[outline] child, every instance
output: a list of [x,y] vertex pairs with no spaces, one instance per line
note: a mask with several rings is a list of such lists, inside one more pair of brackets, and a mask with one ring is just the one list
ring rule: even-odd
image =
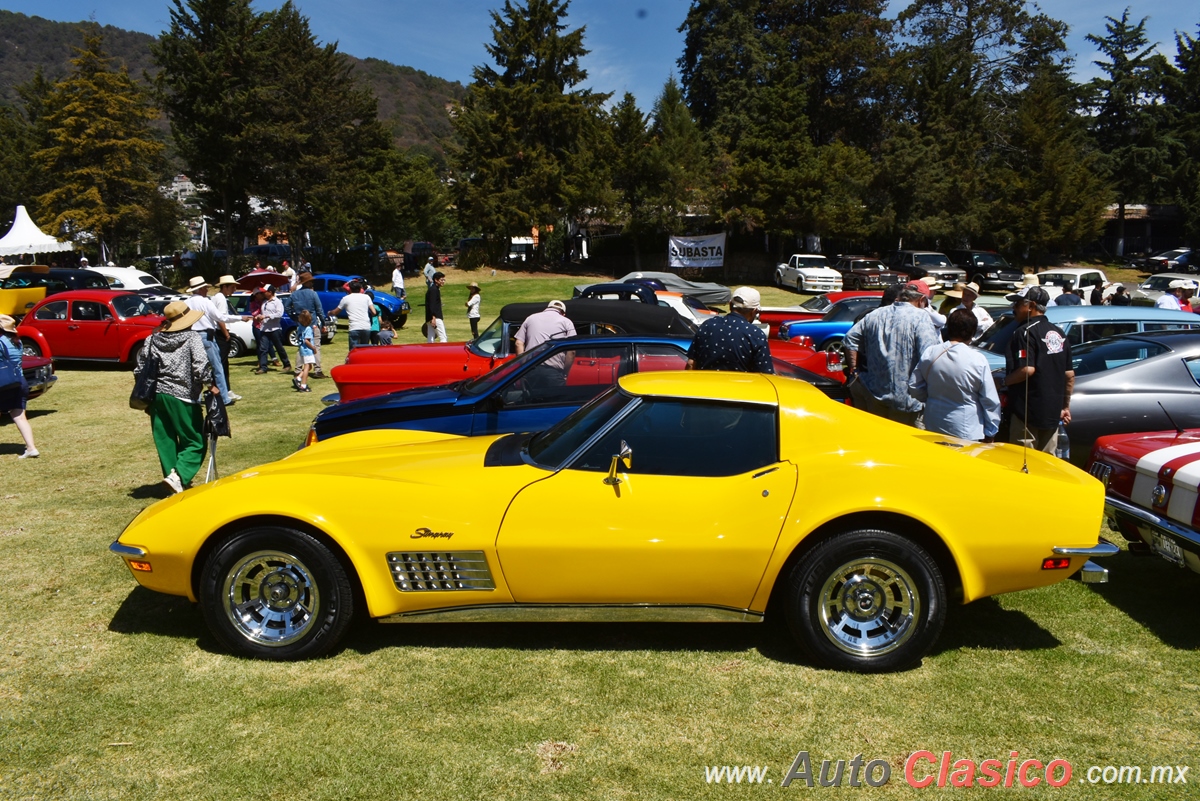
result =
[[468,299],[465,305],[467,309],[467,315],[471,328],[473,338],[478,338],[479,334],[478,329],[479,322],[481,315],[480,307],[481,301],[480,288],[477,283],[473,282],[468,285],[469,295]]
[[298,334],[299,344],[299,360],[301,364],[301,370],[299,375],[293,379],[293,385],[297,391],[306,392],[312,392],[307,384],[307,380],[311,365],[315,365],[315,350],[313,346],[313,341],[315,336],[312,324],[312,314],[308,309],[300,311],[298,318],[299,330]]
[[378,344],[383,345],[392,345],[395,332],[394,327],[390,319],[381,319],[378,335],[379,340]]

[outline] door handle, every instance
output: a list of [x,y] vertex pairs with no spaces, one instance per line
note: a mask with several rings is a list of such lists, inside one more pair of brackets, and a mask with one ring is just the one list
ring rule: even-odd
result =
[[80,327],[77,325],[68,325],[67,328],[69,330],[76,330]]

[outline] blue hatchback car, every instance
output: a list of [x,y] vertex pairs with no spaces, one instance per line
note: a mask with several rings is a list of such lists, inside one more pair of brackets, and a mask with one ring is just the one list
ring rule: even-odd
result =
[[[344,288],[351,280],[359,280],[368,286],[367,292],[386,317],[391,320],[397,329],[404,326],[411,308],[407,300],[397,298],[385,292],[375,290],[363,276],[323,273],[314,276],[312,288],[316,291],[321,301],[323,309],[327,315],[331,315],[347,292]],[[337,316],[345,318],[344,312]]]
[[[305,445],[355,431],[385,428],[423,430],[465,436],[541,431],[550,427],[630,373],[685,369],[690,338],[642,335],[581,336],[548,341],[474,379],[436,387],[421,387],[337,404],[323,409],[313,421]],[[774,359],[775,373],[811,382],[833,399],[845,401],[850,395],[843,384]]]

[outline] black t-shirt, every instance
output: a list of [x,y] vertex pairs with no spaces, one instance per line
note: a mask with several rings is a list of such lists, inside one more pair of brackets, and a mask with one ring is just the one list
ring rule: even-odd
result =
[[1006,354],[1006,366],[1009,373],[1027,366],[1035,368],[1034,375],[1022,382],[1007,387],[1008,406],[1032,428],[1055,428],[1059,425],[1062,409],[1067,406],[1066,389],[1066,373],[1072,369],[1070,345],[1063,331],[1048,321],[1044,315],[1040,315],[1019,326],[1009,343]]
[[441,292],[441,287],[434,283],[429,286],[426,293],[426,312],[425,319],[427,323],[434,318],[443,319],[443,314]]

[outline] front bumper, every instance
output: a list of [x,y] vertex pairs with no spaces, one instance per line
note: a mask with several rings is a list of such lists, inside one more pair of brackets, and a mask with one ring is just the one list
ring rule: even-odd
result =
[[[1128,527],[1132,527],[1139,537],[1151,545],[1151,538],[1143,535],[1143,530],[1147,530],[1158,536],[1175,544],[1182,553],[1183,565],[1200,574],[1200,532],[1185,525],[1159,515],[1146,509],[1108,494],[1105,500],[1105,514],[1115,523],[1115,527],[1127,537]],[[1179,564],[1173,559],[1159,552],[1164,560]]]
[[1011,292],[1021,280],[1020,278],[1015,279],[999,278],[994,279],[985,279],[978,283],[982,291],[996,291]]
[[51,389],[58,380],[56,375],[52,374],[36,381],[28,381],[29,390],[27,399],[31,400],[43,395]]

